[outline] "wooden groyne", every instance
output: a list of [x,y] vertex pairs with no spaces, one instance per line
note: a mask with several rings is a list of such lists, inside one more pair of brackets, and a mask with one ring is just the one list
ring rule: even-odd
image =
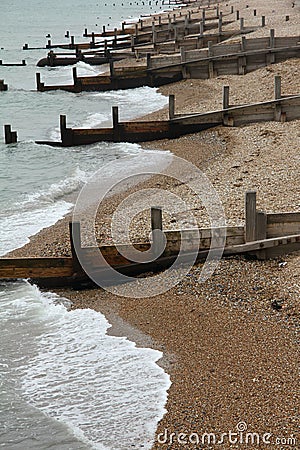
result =
[[36,80],[37,90],[41,92],[57,90],[64,90],[70,92],[78,93],[84,91],[104,91],[135,88],[145,86],[156,87],[182,80],[182,73],[165,73],[164,75],[158,74],[154,77],[151,75],[151,71],[148,71],[146,67],[142,66],[138,66],[123,68],[114,68],[111,60],[110,71],[110,75],[106,75],[83,77],[79,77],[77,74],[76,68],[73,68],[73,84],[69,85],[55,85],[49,86],[41,81],[41,77],[39,73],[36,74]]
[[59,89],[71,92],[92,91],[102,91],[133,88],[144,86],[156,87],[184,79],[205,79],[215,77],[220,75],[245,74],[270,64],[284,61],[290,58],[298,58],[300,54],[300,36],[290,37],[275,37],[275,31],[271,29],[269,38],[262,38],[248,39],[244,36],[240,42],[228,44],[221,43],[215,45],[208,43],[208,49],[187,50],[182,44],[179,54],[166,57],[152,57],[149,53],[146,66],[115,67],[111,60],[109,74],[90,77],[81,77],[77,76],[76,68],[73,69],[73,85],[46,86],[41,80],[40,74],[37,74],[37,90],[42,92]]
[[300,94],[285,96],[281,94],[281,76],[274,76],[274,99],[262,102],[235,106],[229,105],[229,86],[223,86],[222,109],[215,111],[203,113],[179,114],[175,112],[175,99],[174,95],[169,95],[169,120],[120,122],[118,107],[112,107],[113,127],[107,128],[68,128],[65,114],[60,116],[61,141],[37,141],[38,144],[67,147],[84,145],[102,141],[115,142],[132,142],[132,143],[163,139],[172,139],[183,135],[197,132],[220,125],[229,126],[238,126],[261,121],[274,121],[285,122],[300,119]]
[[[103,25],[103,33],[97,33],[93,32],[89,34],[86,28],[83,36],[91,38],[90,42],[75,43],[75,36],[70,36],[68,31],[65,37],[70,37],[70,43],[54,44],[49,39],[45,48],[49,49],[53,49],[57,48],[80,51],[88,50],[97,52],[102,50],[106,57],[108,51],[117,51],[130,48],[132,52],[130,56],[134,56],[136,51],[143,52],[142,47],[152,45],[153,52],[157,53],[156,43],[157,44],[172,40],[176,42],[192,33],[198,33],[200,28],[202,33],[218,27],[220,32],[223,25],[227,25],[235,20],[223,21],[223,13],[219,10],[219,6],[209,7],[200,6],[196,9],[189,10],[184,15],[180,9],[179,14],[162,14],[157,17],[152,15],[152,22],[149,26],[150,16],[146,23],[141,18],[138,23],[130,24],[122,23],[122,29],[107,30]],[[47,57],[39,61],[38,66],[49,65],[49,58]],[[54,63],[57,65],[66,65],[66,58],[61,57]],[[22,49],[26,50],[32,49],[26,43]],[[199,17],[199,11],[202,11],[202,18]],[[102,37],[102,40],[95,40]]]
[[46,58],[42,58],[42,59],[38,61],[37,66],[39,67],[43,67],[47,66],[52,67],[74,65],[78,62],[82,61],[90,65],[100,65],[109,63],[110,59],[108,55],[106,56],[103,54],[97,54],[89,55],[83,54],[79,49],[75,54],[65,53],[55,53],[52,51],[49,52]]
[[182,71],[185,78],[205,79],[223,75],[242,75],[266,66],[272,64],[284,61],[290,58],[299,58],[300,54],[300,36],[284,37],[276,37],[274,29],[270,29],[270,37],[262,38],[253,38],[247,39],[244,35],[241,39],[240,42],[214,45],[210,42],[207,49],[191,50],[183,44],[179,55],[165,56],[164,58],[156,57],[151,57],[149,63],[149,68],[154,76],[155,73],[163,74],[166,69],[173,72]]
[[128,142],[135,143],[139,142],[178,137],[185,134],[201,131],[216,125],[211,123],[185,123],[182,119],[176,123],[171,120],[159,121],[129,122],[119,122],[118,115],[118,107],[113,107],[113,128],[108,128],[82,129],[68,128],[66,124],[66,116],[61,114],[60,119],[61,142],[49,141],[36,141],[37,144],[41,144],[53,146],[61,146],[65,147],[74,146],[85,145],[103,141],[110,142]]
[[[70,237],[72,253],[71,257],[41,258],[0,258],[0,280],[14,280],[22,278],[29,279],[42,287],[53,287],[72,286],[77,289],[92,284],[86,272],[101,277],[102,282],[108,284],[112,281],[105,265],[99,258],[99,249],[106,262],[117,271],[125,275],[134,276],[143,273],[160,271],[169,266],[178,258],[182,264],[189,261],[191,254],[198,254],[197,260],[205,258],[210,250],[222,251],[224,256],[248,254],[259,259],[265,259],[300,250],[300,213],[267,214],[256,209],[256,191],[247,191],[245,201],[245,226],[239,226],[214,229],[193,229],[164,231],[166,245],[162,255],[147,263],[138,263],[123,255],[125,251],[128,256],[132,247],[126,244],[118,245],[102,245],[98,247],[81,247],[81,231],[79,223],[70,223]],[[162,215],[158,208],[151,208],[152,222],[152,241],[134,244],[135,250],[142,252],[151,249],[155,252],[155,229],[163,230]],[[185,251],[179,256],[182,245]],[[214,248],[210,249],[212,241],[213,236]],[[225,248],[223,248],[225,235]]]

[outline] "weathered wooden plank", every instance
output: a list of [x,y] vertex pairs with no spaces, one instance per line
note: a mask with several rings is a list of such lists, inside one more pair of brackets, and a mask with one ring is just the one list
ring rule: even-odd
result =
[[39,278],[62,277],[70,277],[73,273],[73,262],[72,258],[16,258],[12,259],[0,259],[0,279],[25,278]]
[[29,258],[0,258],[0,269],[7,267],[13,267],[17,264],[20,268],[40,268],[44,269],[51,268],[72,267],[72,257],[33,257]]
[[269,38],[267,37],[261,37],[263,38],[246,39],[245,42],[245,51],[249,51],[258,50],[262,48],[266,48],[269,44]]
[[[212,228],[196,229],[191,228],[191,229],[184,230],[186,239],[197,239],[197,236],[200,236],[200,238],[211,238],[212,232]],[[217,233],[219,229],[222,234],[225,232],[227,237],[244,237],[244,226],[235,226],[233,227],[224,227],[226,228],[221,227],[213,230]],[[181,230],[166,230],[165,233],[167,240],[173,240],[180,239],[181,234]]]
[[275,47],[279,48],[282,47],[294,46],[298,44],[300,41],[300,35],[298,36],[291,36],[279,37],[275,37]]
[[300,213],[294,212],[290,212],[288,213],[269,213],[267,216],[267,223],[268,225],[272,224],[283,223],[299,223],[300,225]]
[[93,128],[83,129],[79,129],[75,128],[71,130],[71,131],[74,137],[74,138],[86,135],[92,135],[90,136],[97,135],[108,135],[112,133],[113,132],[113,128],[99,128],[95,129]]
[[[300,233],[295,235],[278,237],[258,241],[250,242],[240,245],[229,247],[224,250],[224,255],[244,253],[258,250],[263,249],[269,249],[274,247],[285,246],[292,244],[296,250],[300,250]],[[281,249],[284,251],[285,249]]]
[[293,223],[275,223],[267,225],[267,237],[276,237],[284,235],[292,235],[296,234],[300,232],[300,222],[298,222]]
[[168,131],[169,129],[169,122],[168,120],[166,121],[152,121],[130,122],[122,122],[122,126],[124,131],[129,133],[134,131],[139,132],[157,132]]

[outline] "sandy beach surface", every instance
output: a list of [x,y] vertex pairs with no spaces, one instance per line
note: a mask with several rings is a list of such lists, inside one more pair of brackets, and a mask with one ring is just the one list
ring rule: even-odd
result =
[[[59,294],[72,299],[74,308],[92,308],[103,313],[113,326],[109,333],[126,336],[142,346],[150,346],[163,352],[165,357],[159,362],[170,375],[172,381],[166,406],[167,412],[159,424],[153,449],[212,448],[288,448],[294,450],[300,448],[299,409],[300,403],[299,379],[300,285],[300,252],[269,261],[257,261],[239,257],[223,259],[212,276],[203,283],[199,282],[202,264],[195,265],[179,283],[167,292],[151,298],[120,297],[100,288],[82,291],[58,290]],[[228,224],[238,225],[244,222],[244,195],[246,190],[253,189],[257,191],[258,208],[268,212],[300,211],[299,183],[300,143],[300,120],[288,123],[268,122],[233,128],[219,127],[177,139],[145,143],[144,148],[167,150],[199,167],[208,177],[221,199]],[[175,94],[177,112],[207,111],[220,108],[222,103],[222,85],[230,85],[230,105],[273,99],[274,75],[282,75],[282,94],[300,94],[300,59],[292,59],[282,63],[274,64],[243,76],[224,76],[208,80],[187,80],[160,88],[163,95]],[[271,2],[249,1],[230,1],[226,4],[241,12],[249,27],[257,22],[258,18],[253,16],[253,8],[257,9],[257,16],[266,15],[266,27],[260,28],[249,36],[268,36],[270,28],[274,28],[277,36],[300,35],[300,5],[287,0],[275,0]],[[68,228],[69,216],[52,227],[34,236],[29,244],[12,254],[21,256],[69,255]],[[172,192],[188,201],[198,224],[203,227],[208,225],[207,218],[192,193],[179,183],[163,178],[156,177],[143,183],[142,187],[158,187]],[[110,219],[117,205],[128,195],[128,191],[117,194],[105,202],[99,211],[97,223],[97,237],[102,242],[111,242]],[[132,237],[139,240],[148,236],[150,229],[149,215],[144,213],[132,224]],[[184,227],[188,225],[180,214],[172,216],[166,214],[163,225],[167,229]],[[246,429],[260,438],[260,445],[240,441],[246,434]],[[143,288],[142,279],[138,279],[129,286],[133,293]],[[167,118],[167,108],[150,115],[154,118]],[[213,433],[217,441],[209,440],[205,433]],[[175,270],[169,275],[176,278],[177,274]],[[230,430],[238,435],[228,436]]]

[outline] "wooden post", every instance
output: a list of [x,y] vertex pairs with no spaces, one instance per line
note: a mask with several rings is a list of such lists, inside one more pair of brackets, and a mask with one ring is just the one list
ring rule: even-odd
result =
[[4,130],[5,144],[17,143],[17,132],[13,131],[11,131],[11,125],[4,125]]
[[41,82],[41,75],[40,73],[36,73],[36,81],[37,91],[41,91],[41,92],[43,91],[44,83]]
[[231,5],[230,14],[233,14],[234,10],[234,7],[232,6]]
[[69,38],[70,34],[70,32],[68,31],[66,31],[65,36],[67,38]]
[[289,17],[290,19],[289,15],[286,15],[285,18],[286,21],[289,21]]
[[244,18],[240,18],[240,30],[243,31],[244,29]]
[[223,104],[223,109],[228,109],[229,107],[229,86],[227,85],[228,86],[223,86],[223,96],[222,100]]
[[72,71],[73,73],[73,80],[74,86],[76,86],[78,81],[77,73],[77,69],[75,66]]
[[72,257],[73,261],[73,265],[74,275],[82,274],[83,270],[79,261],[78,256],[78,252],[80,252],[82,247],[81,246],[81,229],[80,222],[69,222],[69,231],[71,250]]
[[41,75],[40,73],[36,73],[36,83],[37,89],[39,92],[39,88],[41,83]]
[[[93,31],[91,37],[92,41],[91,39],[91,45],[94,46],[95,44],[95,34]],[[105,42],[107,42],[106,40]]]
[[147,69],[150,69],[151,67],[151,54],[149,53],[147,53],[146,56]]
[[186,60],[186,55],[185,48],[186,47],[182,46],[181,45],[180,50],[181,63],[184,63]]
[[60,115],[60,126],[61,140],[63,145],[68,146],[72,146],[73,144],[73,136],[72,129],[68,129],[66,123],[66,116],[64,115]]
[[125,30],[125,26],[126,22],[123,21],[121,25],[122,29],[122,33],[124,34]]
[[106,36],[106,28],[107,27],[103,26],[103,33],[102,31],[103,36]]
[[256,216],[256,239],[259,240],[263,240],[267,238],[267,215],[265,212],[261,211],[257,211]]
[[240,16],[239,11],[238,9],[236,12],[236,20],[239,20]]
[[114,60],[112,59],[111,58],[109,62],[110,70],[110,77],[114,77]]
[[7,91],[8,89],[8,85],[4,83],[4,82],[3,78],[1,81],[0,79],[0,91]]
[[175,48],[177,48],[176,44],[178,40],[178,30],[176,26],[174,26],[174,34]]
[[63,142],[63,138],[65,134],[67,128],[66,123],[66,115],[60,115],[60,126],[61,138]]
[[169,97],[169,119],[172,120],[175,116],[175,96],[174,94],[170,94]]
[[160,207],[151,207],[151,219],[152,241],[152,250],[155,257],[158,257],[162,252],[164,248],[164,242],[162,232],[163,227],[162,226],[162,208]]
[[245,52],[246,50],[246,37],[244,36],[242,36],[241,41],[241,52]]
[[257,14],[257,10],[255,8],[253,12],[254,16],[258,15]]
[[154,30],[152,34],[152,42],[154,46],[155,46],[155,45],[157,41],[157,33],[155,29]]
[[88,31],[88,30],[89,29],[85,28],[83,36],[86,37],[87,37]]
[[[213,60],[209,60],[208,65],[208,72],[209,78],[213,78],[214,76],[214,65]],[[213,56],[212,45],[213,45],[212,41],[208,41],[208,57],[212,57]]]
[[275,75],[274,80],[274,88],[275,100],[280,99],[281,99],[281,76],[277,75]]
[[204,30],[204,25],[202,20],[200,20],[199,25],[199,32],[201,37],[203,36]]
[[[282,96],[281,95],[281,77],[277,75],[274,78],[274,92],[275,100],[280,100]],[[279,122],[281,121],[285,121],[285,117],[283,113],[282,115],[282,107],[280,102],[276,103],[278,104],[275,104],[274,116],[274,120]]]
[[109,54],[108,49],[108,42],[105,38],[104,43],[104,56],[107,58]]
[[270,29],[270,48],[274,48],[275,46],[275,31],[274,29]]
[[218,21],[218,32],[221,33],[222,33],[222,13],[220,13]]
[[74,36],[71,36],[71,48],[74,48],[75,41],[74,38],[75,40]]
[[245,226],[245,242],[249,242],[257,240],[256,239],[256,191],[247,191],[245,197],[245,221],[246,219]]
[[245,75],[246,71],[247,63],[247,59],[245,55],[238,57],[238,74],[241,75]]
[[112,114],[113,126],[114,132],[116,132],[118,131],[119,123],[119,111],[118,106],[113,106],[112,109]]
[[131,51],[134,52],[135,40],[135,36],[133,35],[131,35]]
[[28,48],[29,48],[27,43],[26,42],[23,46],[23,50],[28,50]]
[[184,36],[187,36],[189,33],[188,29],[188,25],[189,21],[188,22],[188,18],[186,15],[185,19],[184,34]]
[[[256,216],[256,240],[265,240],[267,237],[267,215],[265,212],[261,211],[257,211]],[[267,259],[266,258],[267,254],[267,250],[258,250],[260,251],[256,252],[256,257],[261,260]]]
[[263,16],[261,17],[262,21],[261,26],[264,27],[265,27],[266,22],[265,21],[265,16]]

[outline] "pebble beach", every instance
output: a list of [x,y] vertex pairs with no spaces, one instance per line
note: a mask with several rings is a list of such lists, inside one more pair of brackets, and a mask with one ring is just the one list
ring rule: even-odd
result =
[[[104,314],[112,325],[109,334],[128,337],[140,346],[147,346],[162,351],[164,355],[159,363],[171,377],[165,416],[159,423],[153,449],[194,449],[287,448],[294,450],[300,448],[299,408],[300,404],[299,379],[300,299],[300,252],[267,261],[260,261],[237,257],[222,259],[213,275],[203,283],[199,282],[202,263],[196,264],[178,284],[167,292],[151,298],[120,297],[100,288],[79,291],[60,289],[56,293],[73,301],[73,308],[91,308]],[[218,127],[176,139],[144,143],[143,148],[168,151],[191,162],[207,176],[221,199],[228,225],[244,225],[244,197],[246,190],[257,190],[258,209],[268,212],[299,212],[300,120],[290,122],[267,122],[239,127]],[[299,59],[292,59],[240,76],[223,76],[207,80],[186,80],[159,88],[163,95],[175,94],[177,112],[213,111],[222,107],[222,86],[228,85],[230,89],[230,104],[239,105],[271,99],[274,94],[274,75],[281,75],[283,95],[300,94],[300,64]],[[251,33],[250,37],[269,36],[270,28],[274,28],[277,36],[300,36],[300,3],[286,0],[275,0],[270,3],[258,0],[238,1],[233,0],[226,3],[242,13],[247,27],[256,24],[252,9],[257,8],[257,15],[266,15],[266,26]],[[47,256],[70,255],[68,232],[69,216],[32,237],[29,244],[11,253],[14,256]],[[106,200],[98,213],[96,228],[99,242],[110,243],[110,218],[119,203],[131,192],[141,187],[133,187],[129,191],[118,193]],[[143,187],[169,189],[177,195],[188,199],[197,222],[203,228],[210,224],[190,193],[180,184],[155,177],[143,183]],[[147,214],[141,214],[132,227],[132,240],[144,239],[149,235],[150,221]],[[163,225],[167,230],[187,225],[182,217],[165,216]],[[246,430],[259,436],[260,444],[240,442],[241,436]],[[169,110],[165,108],[146,116],[157,119],[166,118]],[[202,437],[207,434],[214,434],[216,441],[206,439],[202,444]],[[138,278],[131,288],[137,290],[141,282]],[[236,440],[227,437],[231,429]],[[263,441],[263,437],[267,432],[270,436]]]

